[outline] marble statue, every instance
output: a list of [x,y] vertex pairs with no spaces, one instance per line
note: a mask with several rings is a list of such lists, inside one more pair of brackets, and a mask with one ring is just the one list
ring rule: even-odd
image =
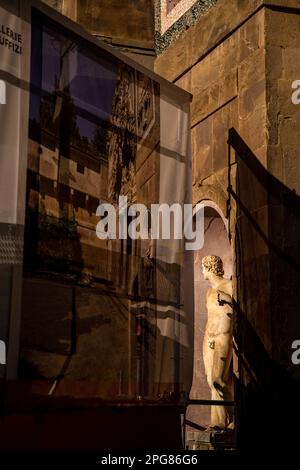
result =
[[[224,274],[223,263],[220,257],[214,255],[210,255],[202,258],[202,271],[205,279],[209,281],[211,286],[208,290],[206,300],[208,318],[205,330],[203,345],[203,354],[205,369],[207,380],[212,392],[211,400],[233,400],[233,383],[232,360],[232,284],[231,280],[224,278]],[[211,428],[217,428],[222,429],[229,428],[233,429],[233,407],[223,406],[211,406]]]

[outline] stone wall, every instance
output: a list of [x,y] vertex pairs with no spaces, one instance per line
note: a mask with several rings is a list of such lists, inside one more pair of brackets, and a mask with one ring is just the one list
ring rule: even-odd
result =
[[[296,392],[299,388],[299,368],[291,363],[291,342],[300,337],[298,311],[299,299],[296,286],[299,282],[299,255],[296,244],[299,239],[299,165],[297,160],[300,136],[300,108],[291,103],[291,85],[293,80],[300,78],[299,56],[300,52],[300,3],[292,0],[266,2],[259,0],[241,2],[236,0],[219,1],[155,60],[155,71],[193,94],[191,115],[193,166],[193,203],[208,199],[214,201],[229,219],[235,262],[236,331],[235,336],[239,356],[236,392],[240,445],[247,445],[253,435],[260,436],[261,442],[274,440],[276,427],[289,423],[296,403]],[[275,429],[267,435],[262,427],[257,425],[261,418]],[[228,166],[228,139],[230,143],[230,172]]]
[[274,296],[271,302],[273,324],[273,359],[292,374],[294,378],[300,379],[300,367],[291,364],[291,343],[300,336],[299,307],[300,303],[299,286],[299,269],[300,261],[299,250],[300,228],[299,213],[300,175],[299,157],[300,139],[300,105],[293,104],[291,100],[292,88],[292,82],[300,78],[300,5],[297,1],[299,9],[290,11],[278,11],[266,10],[266,66],[268,141],[267,150],[267,168],[273,178],[269,198],[269,232],[275,245],[271,247],[270,266],[271,289]]
[[79,22],[92,32],[104,36],[146,43],[150,48],[153,44],[153,31],[154,27],[153,10],[153,1],[151,0],[146,2],[142,0],[129,1],[119,0],[101,0],[101,2],[94,0],[77,0],[78,8],[77,18]]
[[48,5],[77,22],[94,35],[107,42],[146,67],[153,68],[154,54],[154,0],[89,0],[44,0]]

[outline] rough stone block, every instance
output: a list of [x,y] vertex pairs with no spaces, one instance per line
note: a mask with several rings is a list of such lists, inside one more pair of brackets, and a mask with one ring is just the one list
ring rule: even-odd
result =
[[192,122],[193,125],[208,115],[212,113],[221,107],[226,103],[237,95],[237,86],[236,71],[234,68],[228,75],[220,78],[209,87],[200,92],[194,94],[194,98],[191,106]]
[[300,78],[300,43],[298,48],[294,48],[288,47],[284,49],[282,49],[283,61],[283,78],[292,81]]
[[186,71],[192,62],[191,54],[191,50],[189,41],[184,39],[186,34],[183,34],[180,38],[163,53],[156,59],[154,67],[155,72],[161,75],[170,81],[174,81],[177,77]]
[[228,104],[230,108],[230,126],[232,127],[238,132],[239,127],[238,110],[238,98],[234,99]]
[[192,68],[192,93],[195,95],[200,92],[209,87],[215,82],[217,81],[219,77],[220,57],[218,52],[213,51],[210,55],[206,57]]
[[193,203],[195,204],[200,201],[205,199],[209,199],[215,202],[224,214],[226,213],[226,207],[228,192],[227,194],[228,180],[228,173],[227,168],[220,171],[205,179],[202,185],[196,184],[193,188]]
[[192,94],[192,70],[190,70],[181,78],[177,81],[176,80],[176,85]]
[[278,145],[278,121],[279,123],[278,114],[278,80],[267,80],[266,98],[267,106],[267,140],[269,145]]
[[219,55],[219,64],[218,73],[220,78],[224,77],[229,74],[233,70],[234,70],[238,63],[238,34],[235,32],[228,38],[217,47],[212,53]]
[[283,51],[281,47],[277,46],[267,46],[266,53],[266,75],[268,79],[277,79],[282,77],[283,73],[283,61],[282,57]]
[[254,83],[261,80],[265,77],[266,70],[265,69],[265,54],[261,49],[257,49],[255,52],[241,63],[238,68],[238,83],[239,91],[247,88]]
[[[294,90],[291,88],[292,81],[288,79],[282,79],[277,81],[277,94],[272,96],[270,92],[271,102],[276,102],[278,114],[284,119],[290,119],[300,122],[300,105],[295,105],[292,101],[292,94]],[[300,143],[300,132],[298,129],[297,135],[299,138],[299,145]],[[300,61],[299,63],[299,78],[300,76]]]
[[241,62],[258,49],[264,46],[264,11],[262,10],[251,18],[239,29],[238,34],[239,35],[238,40],[239,54],[238,58],[239,62]]
[[196,126],[192,130],[192,140],[193,162],[193,180],[198,183],[206,177],[212,173],[212,117],[209,117]]
[[[299,33],[300,27],[300,15],[295,13],[271,10],[272,9],[266,9],[266,32],[267,44],[284,48],[296,48],[300,47],[300,37]],[[298,6],[299,9],[299,3]]]
[[265,106],[266,102],[266,83],[265,79],[258,80],[260,81],[255,82],[247,88],[242,90],[238,97],[239,109],[239,118],[243,120],[248,119],[260,106]]
[[209,94],[207,89],[200,94],[195,96],[192,103],[191,108],[191,122],[193,126],[199,122],[200,120],[205,118],[209,113],[209,101],[210,99]]
[[228,131],[231,126],[230,119],[230,106],[226,106],[222,108],[213,115],[213,171],[217,171],[227,166],[227,147]]
[[[266,117],[267,119],[266,106],[262,106],[256,109],[248,118],[244,120],[239,116],[239,132],[242,138],[254,153],[258,148],[265,146],[267,141]],[[266,165],[266,161],[264,158],[263,164]]]

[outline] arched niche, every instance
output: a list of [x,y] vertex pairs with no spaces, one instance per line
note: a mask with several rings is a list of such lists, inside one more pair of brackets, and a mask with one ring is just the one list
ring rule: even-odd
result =
[[[206,294],[210,284],[203,278],[201,262],[204,256],[212,254],[220,256],[223,261],[225,274],[226,279],[232,277],[232,252],[231,245],[228,238],[228,222],[220,208],[212,200],[201,200],[204,207],[204,242],[203,247],[199,250],[194,252],[194,356],[193,381],[190,396],[191,399],[211,399],[211,392],[206,379],[204,366],[202,349],[205,326],[207,321],[206,298]],[[190,405],[187,411],[187,420],[197,425],[197,428],[187,426],[187,431],[196,431],[202,428],[208,427],[210,423],[210,406]]]

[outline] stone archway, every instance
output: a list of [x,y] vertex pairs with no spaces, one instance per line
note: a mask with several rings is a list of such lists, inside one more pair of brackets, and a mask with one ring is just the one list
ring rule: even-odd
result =
[[[211,392],[206,379],[203,359],[202,346],[205,326],[207,321],[206,302],[206,293],[209,286],[208,281],[205,281],[202,274],[201,261],[203,257],[210,254],[214,254],[220,256],[224,262],[225,277],[230,278],[232,275],[232,249],[228,237],[228,222],[220,208],[212,200],[201,200],[204,207],[204,244],[202,248],[194,253],[194,290],[195,294],[194,321],[194,360],[193,381],[190,396],[191,399],[211,399]],[[206,428],[210,423],[210,406],[190,405],[187,411],[187,420],[195,424],[198,427],[187,426],[187,431],[196,432],[202,428]]]

